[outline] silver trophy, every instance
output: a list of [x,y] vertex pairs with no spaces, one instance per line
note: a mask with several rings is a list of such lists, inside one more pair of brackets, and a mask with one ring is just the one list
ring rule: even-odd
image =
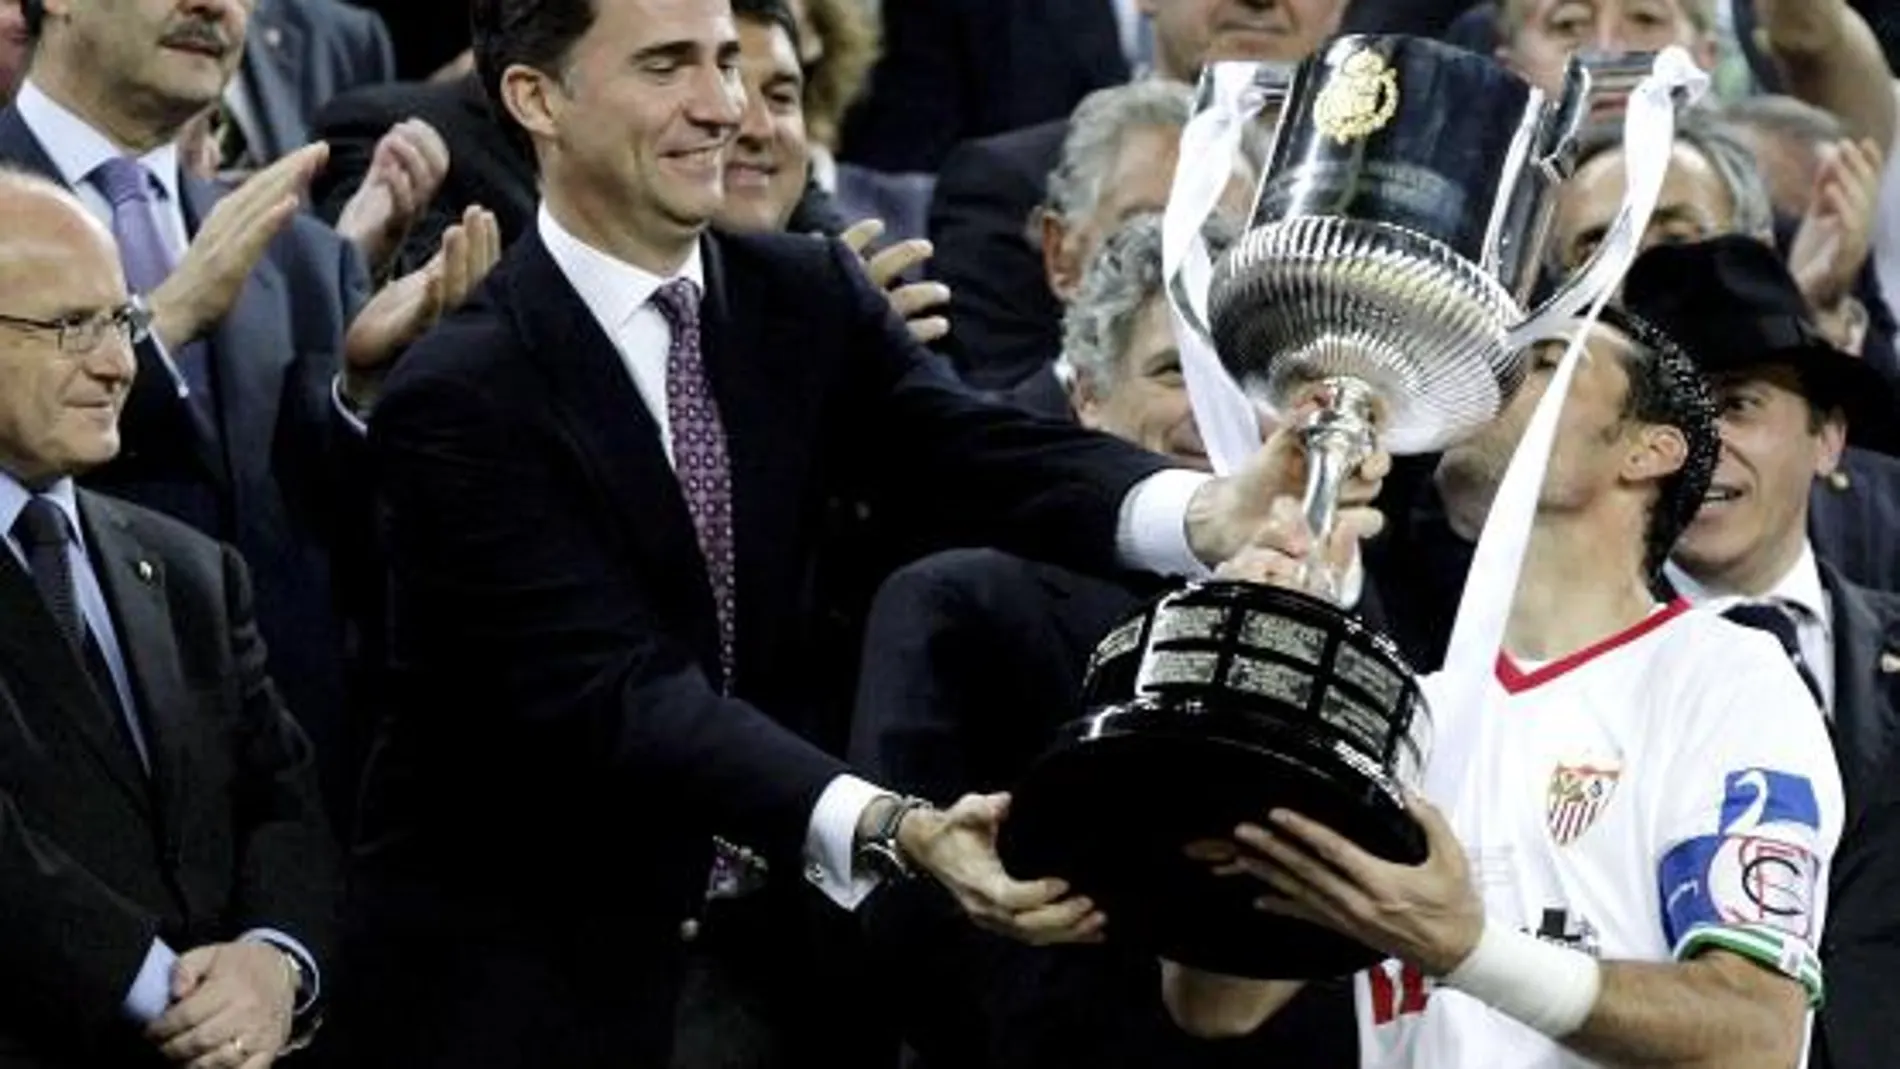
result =
[[[1164,239],[1184,364],[1204,436],[1214,448],[1222,431],[1194,376],[1210,366],[1236,401],[1229,424],[1257,438],[1256,407],[1285,414],[1317,395],[1321,402],[1299,428],[1307,453],[1306,519],[1314,535],[1308,593],[1214,580],[1166,595],[1104,639],[1089,667],[1084,715],[1067,724],[1018,788],[1004,847],[1012,865],[1063,876],[1115,916],[1118,931],[1175,960],[1241,976],[1337,976],[1376,961],[1377,953],[1313,926],[1253,910],[1248,881],[1220,880],[1182,847],[1226,837],[1236,824],[1284,806],[1321,820],[1377,855],[1410,864],[1424,856],[1423,836],[1405,808],[1402,785],[1417,786],[1430,723],[1413,674],[1393,646],[1327,597],[1332,578],[1319,553],[1333,527],[1342,486],[1377,441],[1396,454],[1439,451],[1492,421],[1523,379],[1522,351],[1614,287],[1646,219],[1638,182],[1594,261],[1543,302],[1532,303],[1559,186],[1567,177],[1591,95],[1588,71],[1573,61],[1562,93],[1552,98],[1485,57],[1433,41],[1399,36],[1345,36],[1297,68],[1229,67],[1203,79],[1201,129],[1234,130],[1279,105],[1278,127],[1247,232],[1216,264]],[[1204,160],[1191,123],[1168,222],[1176,237],[1199,232],[1200,217],[1176,227],[1177,206],[1211,207],[1225,178],[1225,160]],[[1673,138],[1671,99],[1638,89],[1634,118]]]

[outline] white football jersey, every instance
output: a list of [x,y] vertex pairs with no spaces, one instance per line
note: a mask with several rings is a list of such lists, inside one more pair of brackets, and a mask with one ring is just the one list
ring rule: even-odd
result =
[[[1444,810],[1471,860],[1490,919],[1609,960],[1668,962],[1715,947],[1739,953],[1800,982],[1818,1001],[1823,982],[1816,951],[1824,913],[1827,865],[1842,829],[1843,795],[1822,716],[1774,638],[1678,602],[1591,648],[1527,672],[1502,656],[1482,714],[1494,719],[1456,797],[1431,799]],[[1390,960],[1354,979],[1362,1065],[1368,1069],[1566,1069],[1593,1064],[1459,991],[1435,987],[1410,968]],[[1436,675],[1422,681],[1428,702],[1444,688]],[[1438,723],[1455,711],[1433,708]]]

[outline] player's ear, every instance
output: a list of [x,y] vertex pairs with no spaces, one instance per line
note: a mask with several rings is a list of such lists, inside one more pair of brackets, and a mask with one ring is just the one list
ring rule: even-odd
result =
[[1680,470],[1687,459],[1688,447],[1685,437],[1677,427],[1645,424],[1633,439],[1623,464],[1623,477],[1632,482],[1646,482],[1660,480]]

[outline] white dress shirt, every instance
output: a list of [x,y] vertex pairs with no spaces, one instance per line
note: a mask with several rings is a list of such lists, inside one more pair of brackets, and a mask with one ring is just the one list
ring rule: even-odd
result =
[[1793,608],[1797,639],[1802,656],[1821,691],[1823,712],[1832,719],[1835,687],[1831,605],[1823,587],[1811,544],[1804,541],[1801,553],[1789,570],[1767,591],[1760,595],[1744,595],[1737,592],[1712,588],[1697,581],[1672,561],[1665,565],[1665,576],[1678,593],[1693,604],[1719,611],[1741,602],[1778,603]]
[[[667,458],[672,459],[671,431],[666,409],[665,368],[672,328],[651,302],[652,294],[669,281],[591,247],[560,224],[544,204],[538,212],[537,230],[552,258],[618,352],[660,433]],[[1208,573],[1188,547],[1185,520],[1188,501],[1209,476],[1184,470],[1168,470],[1152,476],[1131,488],[1120,509],[1116,547],[1122,562],[1131,568],[1177,575],[1204,575]],[[851,775],[841,775],[822,792],[810,820],[803,854],[807,878],[838,905],[854,909],[877,883],[857,872],[853,856],[857,823],[868,804],[889,792]],[[703,267],[697,245],[676,277],[688,277],[703,291]]]

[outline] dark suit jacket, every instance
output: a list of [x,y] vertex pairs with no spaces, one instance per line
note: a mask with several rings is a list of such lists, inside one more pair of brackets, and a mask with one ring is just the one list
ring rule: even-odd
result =
[[814,717],[809,694],[810,569],[824,504],[834,496],[871,500],[889,522],[928,532],[937,543],[982,540],[1089,568],[1110,569],[1121,497],[1162,463],[1128,445],[978,402],[918,348],[841,244],[785,235],[705,238],[704,360],[728,432],[735,496],[737,669],[732,698],[707,683],[719,660],[714,602],[684,500],[648,412],[618,356],[533,231],[514,246],[471,303],[413,348],[391,377],[372,429],[392,578],[392,644],[398,695],[367,774],[354,892],[357,1023],[346,1027],[356,1065],[664,1065],[679,965],[679,923],[700,905],[712,833],[753,845],[775,866],[796,873],[812,804],[844,765],[797,735]]
[[[84,478],[85,484],[178,518],[240,550],[257,584],[259,623],[271,651],[272,676],[325,759],[328,794],[338,805],[353,792],[354,769],[342,763],[343,657],[346,638],[333,587],[334,552],[350,541],[353,508],[349,475],[359,444],[333,408],[330,385],[340,366],[345,331],[366,296],[367,280],[356,252],[321,223],[298,216],[274,239],[228,315],[204,339],[214,375],[221,439],[178,398],[153,342],[138,347],[139,373],[120,424],[124,447],[116,460]],[[16,111],[0,112],[0,159],[61,182],[60,175]],[[188,228],[195,231],[224,190],[186,176],[180,186]]]
[[[880,590],[869,617],[850,757],[880,782],[946,803],[967,791],[1008,790],[1021,778],[1061,723],[1080,714],[1084,666],[1100,638],[1163,588],[1153,577],[1096,578],[992,550],[958,550],[929,557],[895,572]],[[881,887],[863,911],[877,972],[903,997],[888,1011],[904,1023],[908,1043],[932,1069],[1076,1069],[1354,1064],[1350,991],[1344,984],[1317,987],[1257,1035],[1236,1043],[1196,1043],[1172,1025],[1161,1003],[1159,969],[1152,955],[1112,942],[1100,947],[1029,948],[987,935],[969,925],[934,884]]]
[[323,105],[337,95],[357,87],[394,80],[395,59],[387,29],[378,14],[338,0],[257,0],[251,19],[239,74],[255,103],[261,144],[251,147],[267,163],[311,141],[312,119]]
[[1810,502],[1810,533],[1821,556],[1837,567],[1846,579],[1859,585],[1886,592],[1900,592],[1900,459],[1852,447],[1844,453],[1841,470],[1847,477],[1847,486],[1838,490],[1826,481],[1818,483]]
[[1059,164],[1068,125],[1065,119],[961,144],[946,158],[935,187],[929,215],[929,235],[935,247],[930,273],[952,289],[951,332],[943,345],[963,379],[982,389],[1007,389],[1054,360],[1061,348],[1061,306],[1048,288],[1040,248],[1025,237],[1030,215],[1045,198],[1049,173]]
[[180,952],[263,926],[285,931],[328,966],[337,904],[334,846],[320,807],[309,743],[288,716],[269,679],[244,567],[235,554],[175,522],[131,505],[82,490],[79,498],[85,539],[120,639],[153,765],[150,777],[25,572],[11,552],[0,553],[0,763],[0,945],[0,1065],[9,1069],[164,1064],[155,1050],[122,1020],[122,1002],[155,936]]
[[1883,1069],[1893,1064],[1892,1023],[1900,1018],[1900,865],[1900,719],[1900,596],[1867,590],[1842,578],[1840,571],[1824,561],[1820,567],[1831,608],[1835,654],[1833,740],[1842,775],[1847,808],[1844,830],[1833,865],[1828,917],[1821,949],[1828,993],[1815,1027],[1810,1065],[1817,1069]]
[[406,82],[365,86],[333,99],[316,115],[314,136],[331,144],[330,162],[313,183],[312,198],[321,217],[333,223],[367,176],[377,142],[397,123],[411,117],[427,121],[443,138],[450,152],[450,169],[432,205],[406,239],[396,265],[396,274],[411,272],[435,254],[443,231],[458,222],[469,205],[480,205],[495,213],[504,244],[511,243],[532,225],[538,200],[534,166],[495,118],[477,75],[442,83]]
[[840,158],[877,171],[934,173],[956,143],[1066,117],[1088,92],[1126,81],[1131,74],[1110,0],[907,0],[884,6],[882,55],[872,71],[869,94],[847,115]]

